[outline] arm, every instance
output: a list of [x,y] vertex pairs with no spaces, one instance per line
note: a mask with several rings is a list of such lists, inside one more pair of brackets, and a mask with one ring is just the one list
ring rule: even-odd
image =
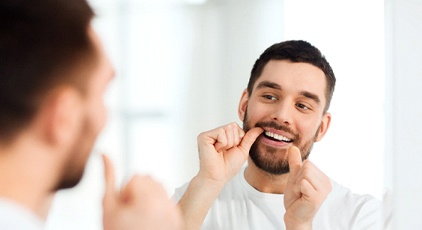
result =
[[331,183],[328,177],[322,172],[311,162],[306,160],[303,163],[299,149],[296,147],[291,147],[288,151],[290,172],[285,192],[284,205],[285,203],[286,212],[284,218],[287,230],[299,230],[312,229],[312,221],[316,213],[331,191]]
[[105,230],[122,230],[145,229],[170,230],[179,230],[182,226],[180,212],[175,204],[168,198],[164,188],[150,177],[146,176],[134,176],[124,187],[121,191],[115,191],[115,181],[113,168],[109,159],[105,156],[103,156],[105,172],[105,192],[103,200],[103,226]]
[[198,137],[198,143],[200,163],[200,169],[197,175],[191,181],[185,193],[177,205],[181,208],[183,218],[185,222],[185,229],[190,230],[199,229],[209,209],[216,198],[227,182],[235,176],[241,168],[248,157],[250,148],[256,139],[263,131],[261,128],[254,128],[245,134],[243,130],[235,123],[223,126],[207,132],[201,133]]

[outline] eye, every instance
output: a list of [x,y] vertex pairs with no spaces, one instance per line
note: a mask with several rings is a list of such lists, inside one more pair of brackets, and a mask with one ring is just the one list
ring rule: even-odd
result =
[[297,103],[296,106],[301,109],[304,110],[309,110],[311,109],[307,106],[301,103]]
[[275,97],[275,96],[267,94],[265,94],[261,96],[264,98],[264,99],[274,101],[278,99]]

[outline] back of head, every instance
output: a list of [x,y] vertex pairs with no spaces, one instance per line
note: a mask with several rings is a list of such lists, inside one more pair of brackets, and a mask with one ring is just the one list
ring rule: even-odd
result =
[[77,76],[78,69],[84,63],[93,62],[95,50],[88,34],[89,23],[93,16],[93,12],[85,0],[0,0],[0,7],[0,132],[0,143],[9,141],[31,122],[46,95],[57,86],[61,84],[72,84],[83,92],[86,81],[85,76]]
[[247,88],[249,95],[252,93],[253,87],[255,83],[261,74],[266,64],[271,60],[288,60],[292,62],[300,62],[307,63],[313,65],[317,67],[323,71],[326,77],[327,83],[327,88],[326,93],[327,103],[324,111],[328,110],[332,96],[334,91],[336,79],[332,69],[330,65],[320,51],[315,47],[309,43],[305,41],[299,40],[292,40],[274,44],[266,49],[256,61],[252,69],[250,78],[248,84]]

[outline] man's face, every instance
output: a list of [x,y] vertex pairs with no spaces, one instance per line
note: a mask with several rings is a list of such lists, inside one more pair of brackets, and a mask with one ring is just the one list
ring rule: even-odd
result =
[[289,172],[287,153],[288,148],[295,144],[301,151],[303,160],[307,158],[315,141],[319,141],[325,134],[328,128],[331,118],[329,113],[323,113],[326,102],[325,92],[326,88],[326,79],[324,73],[319,68],[307,63],[295,63],[285,60],[271,60],[266,65],[261,75],[257,80],[255,84],[251,95],[248,95],[247,90],[243,94],[239,106],[239,116],[243,123],[245,132],[254,127],[262,127],[265,131],[257,139],[250,151],[250,157],[253,163],[259,168],[269,173],[278,175]]
[[109,83],[114,76],[113,68],[109,60],[105,54],[98,36],[91,30],[89,32],[97,50],[97,55],[99,60],[97,65],[92,72],[88,81],[88,90],[86,95],[83,99],[84,101],[82,105],[85,112],[84,118],[82,120],[81,128],[79,134],[75,139],[74,143],[69,151],[68,157],[63,172],[62,180],[58,187],[61,188],[69,188],[75,186],[81,180],[87,161],[97,137],[104,125],[105,125],[107,112],[103,97]]

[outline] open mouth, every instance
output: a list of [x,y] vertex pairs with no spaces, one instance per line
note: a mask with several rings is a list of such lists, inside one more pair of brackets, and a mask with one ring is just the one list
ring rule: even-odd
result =
[[284,136],[280,135],[267,131],[265,131],[264,134],[266,137],[272,140],[281,142],[292,143],[293,141],[293,140]]

